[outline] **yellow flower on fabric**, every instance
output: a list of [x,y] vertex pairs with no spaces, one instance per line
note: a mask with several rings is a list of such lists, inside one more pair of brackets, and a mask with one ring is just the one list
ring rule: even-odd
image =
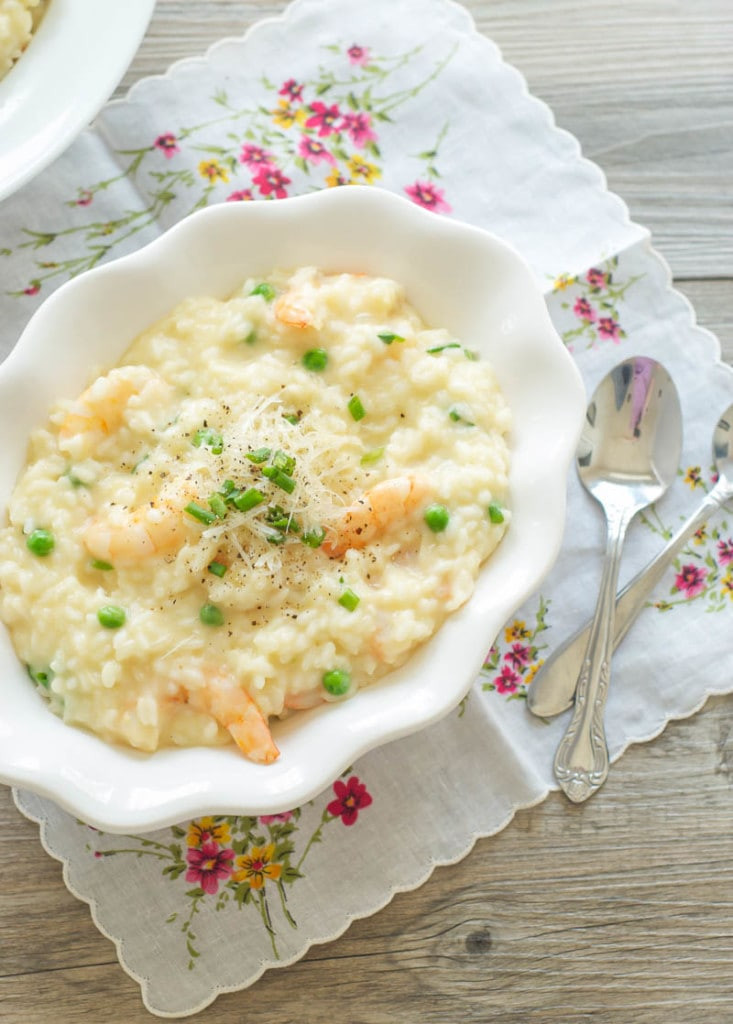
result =
[[544,663],[544,659],[543,659],[532,665],[523,680],[526,685],[529,685],[533,680],[539,670],[540,670]]
[[706,524],[704,525],[697,530],[696,530],[693,536],[694,538],[694,543],[699,546],[704,544],[708,537]]
[[334,166],[326,178],[326,184],[330,187],[335,187],[350,184],[349,180],[340,173],[337,167]]
[[229,182],[229,173],[226,168],[222,166],[218,160],[214,159],[200,161],[198,168],[199,174],[213,183],[217,181]]
[[304,125],[306,118],[306,111],[301,107],[297,108],[293,108],[288,100],[283,98],[278,103],[278,107],[272,111],[273,117],[273,122],[280,127],[288,129],[295,124]]
[[574,282],[572,278],[567,274],[563,273],[555,279],[553,286],[554,292],[562,291],[571,286]]
[[214,817],[210,816],[191,821],[186,838],[186,844],[190,847],[201,847],[204,843],[213,841],[221,845],[229,844],[231,836],[229,825],[225,822],[217,822]]
[[688,484],[691,488],[702,486],[701,471],[699,466],[688,467],[684,477],[684,483]]
[[733,601],[733,576],[730,571],[721,579],[721,592],[723,593],[727,592],[729,598]]
[[372,184],[377,178],[381,177],[381,170],[373,163],[365,159],[355,155],[350,158],[348,162],[347,167],[350,173],[350,183]]
[[267,880],[276,881],[280,878],[282,871],[282,864],[273,862],[275,845],[271,843],[263,847],[253,847],[249,853],[237,857],[235,863],[236,867],[232,875],[233,880],[237,882],[248,882],[251,889],[259,890],[264,886]]
[[505,629],[505,642],[508,644],[517,641],[530,638],[530,631],[528,630],[524,621],[515,620],[511,625]]

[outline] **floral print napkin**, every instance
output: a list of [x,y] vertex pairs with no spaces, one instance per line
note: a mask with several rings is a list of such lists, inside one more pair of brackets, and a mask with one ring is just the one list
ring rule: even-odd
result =
[[[733,374],[720,363],[716,339],[697,327],[687,302],[671,289],[667,269],[594,166],[581,158],[575,139],[555,127],[548,109],[529,95],[520,76],[474,28],[465,10],[447,0],[403,0],[397,21],[390,0],[296,0],[283,18],[264,22],[244,39],[224,41],[201,60],[183,62],[164,77],[140,82],[125,100],[109,104],[94,127],[44,174],[3,204],[0,246],[0,342],[8,352],[39,301],[70,276],[138,247],[193,210],[214,202],[269,201],[315,189],[365,183],[395,191],[440,216],[456,217],[501,234],[523,253],[544,287],[553,320],[591,389],[616,361],[635,353],[664,361],[679,387],[685,422],[684,453],[676,486],[631,527],[624,556],[622,582],[654,554],[714,482],[710,442],[715,421],[733,398]],[[467,699],[438,725],[364,757],[312,803],[275,816],[204,816],[148,835],[103,835],[30,792],[15,793],[19,809],[38,822],[48,852],[64,862],[68,887],[92,906],[96,923],[116,944],[122,965],[140,982],[145,1005],[161,1017],[194,1013],[222,992],[248,986],[266,969],[296,961],[312,943],[334,938],[355,918],[375,912],[397,891],[422,884],[434,866],[466,856],[476,838],[503,829],[518,808],[538,802],[553,788],[552,759],[566,720],[543,722],[528,715],[523,698],[548,653],[591,613],[599,580],[604,526],[599,511],[570,474],[567,538],[554,571],[496,639],[488,636],[486,662]],[[724,658],[733,610],[733,521],[724,511],[698,533],[663,581],[615,658],[607,725],[612,757],[659,732],[670,718],[691,714],[710,694],[731,689]],[[707,672],[699,672],[699,635],[705,622]]]

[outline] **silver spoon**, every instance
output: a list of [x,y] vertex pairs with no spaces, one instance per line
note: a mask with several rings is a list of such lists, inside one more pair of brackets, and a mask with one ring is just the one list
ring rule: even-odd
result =
[[607,525],[606,552],[596,608],[578,684],[573,717],[555,756],[555,775],[564,792],[572,802],[583,802],[602,785],[608,775],[609,763],[603,718],[608,690],[614,631],[614,613],[620,556],[627,527],[636,513],[661,497],[675,477],[681,452],[681,412],[676,389],[667,371],[655,360],[636,356],[619,364],[600,383],[589,405],[576,456],[580,481],[605,510]]
[[[621,642],[643,607],[650,594],[663,577],[669,566],[682,551],[693,534],[724,504],[733,498],[733,403],[725,411],[718,421],[713,434],[713,458],[718,476],[717,482],[698,507],[663,548],[620,592],[616,601],[614,648]],[[573,703],[576,685],[591,628],[589,622],[553,652],[536,676],[527,695],[527,706],[532,713],[540,717],[551,717],[568,709]]]

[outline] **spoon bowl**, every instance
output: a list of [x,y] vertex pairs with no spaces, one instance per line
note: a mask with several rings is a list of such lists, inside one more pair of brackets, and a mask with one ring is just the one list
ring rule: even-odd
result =
[[633,357],[617,365],[600,383],[589,404],[577,452],[577,468],[582,483],[603,508],[607,519],[606,551],[597,604],[577,685],[575,711],[555,758],[555,775],[562,789],[573,802],[584,801],[606,781],[609,764],[603,719],[610,678],[610,665],[613,648],[615,600],[621,551],[627,527],[637,512],[661,498],[675,478],[681,453],[682,419],[678,395],[671,377],[662,365],[648,357]]

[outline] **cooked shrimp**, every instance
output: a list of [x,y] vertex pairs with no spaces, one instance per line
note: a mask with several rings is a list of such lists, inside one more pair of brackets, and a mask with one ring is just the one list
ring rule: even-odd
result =
[[233,679],[222,672],[207,673],[202,687],[184,691],[186,703],[196,710],[209,714],[230,733],[240,750],[251,760],[263,764],[270,764],[279,757],[279,751],[273,739],[265,717],[247,691]]
[[384,481],[375,485],[342,511],[340,518],[323,543],[322,548],[330,557],[339,557],[349,549],[361,549],[373,540],[391,524],[407,517],[428,492],[428,482],[423,478],[411,474]]
[[153,384],[160,392],[159,398],[168,397],[168,385],[153,371],[144,366],[131,365],[115,368],[109,374],[98,377],[74,402],[61,423],[59,433],[61,450],[74,449],[75,454],[93,451],[97,445],[122,424],[125,411],[131,397]]
[[316,318],[312,307],[299,289],[291,289],[276,300],[274,307],[274,316],[282,324],[302,330],[313,327],[317,329],[321,326],[320,319]]
[[82,532],[83,542],[92,556],[101,560],[113,563],[136,563],[154,555],[170,554],[179,550],[190,533],[193,526],[183,510],[186,498],[173,500],[162,495],[158,499],[137,508],[113,511],[108,517],[95,517],[88,522]]
[[286,695],[284,699],[284,707],[290,710],[307,710],[316,706],[324,701],[323,692],[320,688],[316,691],[312,690],[299,693],[291,694]]

